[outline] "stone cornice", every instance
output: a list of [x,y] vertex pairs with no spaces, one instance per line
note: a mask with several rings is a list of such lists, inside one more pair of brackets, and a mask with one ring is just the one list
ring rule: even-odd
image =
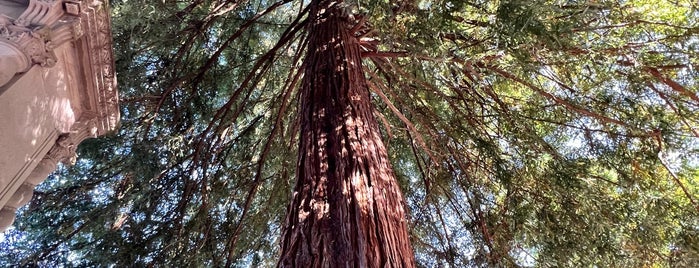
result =
[[90,6],[82,3],[81,23],[85,37],[79,40],[80,44],[79,49],[87,49],[87,53],[82,53],[89,56],[89,63],[83,62],[84,65],[88,70],[86,77],[91,80],[88,84],[88,93],[93,92],[97,95],[90,95],[90,108],[96,109],[87,109],[96,112],[95,117],[87,118],[80,117],[79,121],[97,119],[96,126],[97,127],[95,135],[103,135],[115,129],[119,121],[119,117],[118,94],[116,88],[116,79],[114,66],[114,56],[112,47],[111,24],[110,17],[106,3],[96,2]]

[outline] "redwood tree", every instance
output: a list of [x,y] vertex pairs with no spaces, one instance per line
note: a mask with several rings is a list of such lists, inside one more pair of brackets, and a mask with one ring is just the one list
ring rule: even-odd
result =
[[414,267],[413,251],[410,247],[402,195],[387,155],[373,111],[369,89],[363,71],[359,39],[353,34],[357,23],[340,1],[314,1],[310,8],[310,22],[308,26],[309,41],[300,98],[300,141],[297,166],[297,180],[282,236],[280,267]]

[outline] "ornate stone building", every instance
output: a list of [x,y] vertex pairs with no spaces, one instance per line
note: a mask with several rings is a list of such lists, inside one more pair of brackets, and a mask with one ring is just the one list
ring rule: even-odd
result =
[[36,185],[42,182],[54,170],[59,162],[70,164],[76,160],[75,150],[78,144],[88,138],[103,135],[116,129],[119,119],[119,113],[109,15],[107,3],[94,0],[0,0],[0,232],[12,224],[17,209],[30,201]]

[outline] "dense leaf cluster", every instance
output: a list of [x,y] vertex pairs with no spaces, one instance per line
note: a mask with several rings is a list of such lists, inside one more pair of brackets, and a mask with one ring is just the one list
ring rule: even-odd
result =
[[[560,1],[540,0],[462,1],[358,0],[352,9],[367,22],[357,34],[365,45],[365,66],[388,151],[407,199],[413,246],[418,263],[424,267],[536,266],[541,267],[691,267],[699,265],[699,78],[699,7],[695,1]],[[122,112],[122,125],[114,135],[84,142],[79,149],[80,160],[74,167],[62,167],[37,189],[33,202],[22,210],[14,228],[4,234],[0,246],[0,264],[54,266],[58,264],[135,266],[273,266],[276,260],[278,238],[294,180],[298,130],[297,111],[301,61],[306,53],[306,1],[229,1],[225,0],[161,1],[119,0],[112,1],[113,30]]]

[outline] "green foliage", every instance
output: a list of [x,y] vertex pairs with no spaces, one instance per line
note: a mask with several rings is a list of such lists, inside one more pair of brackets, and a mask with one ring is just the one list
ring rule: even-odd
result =
[[[419,265],[426,267],[694,267],[699,265],[699,137],[698,56],[699,8],[693,1],[478,1],[367,1],[358,1],[357,9],[371,25],[378,49],[396,56],[365,58],[367,76],[391,103],[375,95],[375,104],[389,154],[404,191],[410,215],[412,241]],[[125,0],[112,2],[113,30],[123,121],[117,134],[81,143],[77,166],[61,168],[36,190],[35,200],[20,213],[14,229],[4,234],[0,264],[55,266],[59,264],[134,266],[274,266],[278,237],[293,183],[296,162],[299,59],[305,55],[305,2],[195,0],[190,2]]]

